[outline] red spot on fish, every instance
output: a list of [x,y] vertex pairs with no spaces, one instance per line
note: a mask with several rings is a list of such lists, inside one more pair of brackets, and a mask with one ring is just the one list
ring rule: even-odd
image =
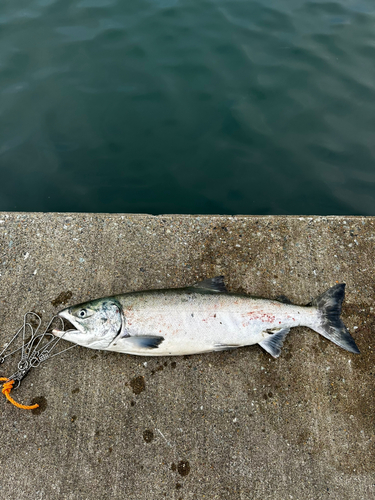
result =
[[256,320],[267,323],[271,323],[274,322],[275,318],[275,316],[270,314],[264,313],[262,311],[256,312],[255,311],[247,313],[247,317],[248,316],[250,321],[256,321]]
[[214,314],[214,318],[216,318],[216,314]]

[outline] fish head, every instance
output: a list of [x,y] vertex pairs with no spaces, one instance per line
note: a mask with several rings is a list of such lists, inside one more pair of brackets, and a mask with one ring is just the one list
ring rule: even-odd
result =
[[59,312],[58,316],[70,322],[74,327],[74,329],[63,331],[55,329],[51,332],[55,335],[71,342],[87,347],[97,349],[105,349],[121,331],[123,323],[123,319],[122,308],[118,301],[112,298],[103,298],[69,307]]

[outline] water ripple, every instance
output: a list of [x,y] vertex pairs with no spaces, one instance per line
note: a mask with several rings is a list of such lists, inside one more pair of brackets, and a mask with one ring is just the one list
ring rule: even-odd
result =
[[[132,3],[115,0],[30,0],[24,9],[19,3],[5,3],[0,15],[0,78],[2,99],[0,103],[0,154],[4,182],[0,186],[1,210],[81,210],[134,212],[321,213],[375,213],[374,185],[375,149],[373,138],[375,130],[375,9],[372,0],[316,2],[309,0],[266,0],[249,2],[240,0],[140,0]],[[57,193],[49,200],[47,193]]]

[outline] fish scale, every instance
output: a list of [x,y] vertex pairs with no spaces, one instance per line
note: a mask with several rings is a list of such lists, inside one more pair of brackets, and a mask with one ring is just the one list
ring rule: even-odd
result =
[[[241,346],[259,343],[270,335],[269,330],[288,328],[302,325],[309,326],[314,322],[317,311],[307,308],[283,304],[279,302],[255,299],[233,294],[217,296],[214,292],[210,294],[190,293],[186,302],[186,292],[166,291],[117,296],[116,299],[121,303],[126,321],[125,329],[128,336],[155,335],[163,336],[164,340],[158,348],[157,355],[174,355],[213,351],[217,345]],[[121,350],[125,341],[121,342],[115,341],[107,350]]]

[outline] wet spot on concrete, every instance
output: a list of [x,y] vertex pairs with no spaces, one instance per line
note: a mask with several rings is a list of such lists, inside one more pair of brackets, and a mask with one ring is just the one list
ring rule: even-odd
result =
[[41,414],[42,413],[45,411],[48,405],[47,404],[47,399],[43,396],[32,398],[31,405],[36,404],[40,405],[39,406],[39,407],[32,410],[31,409],[32,414],[37,415]]
[[306,430],[302,431],[304,432],[299,433],[299,434],[296,441],[298,445],[306,444],[310,436],[310,433]]
[[[30,323],[33,328],[37,328],[39,325],[39,320],[33,315],[28,315],[27,319],[29,323]],[[42,313],[41,313],[37,311],[32,311],[33,313],[37,315],[42,319],[43,316]]]
[[91,356],[91,359],[95,359],[99,356],[97,354],[93,354],[95,355]]
[[163,365],[158,365],[160,366],[157,366],[155,370],[151,370],[151,375],[154,375],[156,372],[161,371],[164,369]]
[[75,421],[77,418],[76,414],[75,416],[74,414],[71,418],[71,421],[72,423],[75,422]]
[[81,388],[76,388],[71,391],[73,393],[71,394],[75,394],[79,393],[80,389]]
[[146,386],[144,377],[142,376],[137,376],[139,377],[134,377],[130,382],[131,388],[132,386],[133,393],[138,395],[139,394],[145,390],[145,386]]
[[284,356],[285,360],[289,361],[293,357],[291,353],[286,353]]
[[176,362],[175,361],[171,362],[171,366],[170,364],[171,368],[175,369],[176,367]]
[[114,448],[110,447],[108,449],[108,453],[112,453],[113,449]]
[[177,469],[177,467],[175,463],[172,463],[171,466],[171,470],[175,472]]
[[323,352],[327,349],[328,345],[328,343],[323,337],[319,336],[319,341],[317,345],[318,345],[321,351],[322,352]]
[[51,304],[55,307],[67,303],[72,296],[74,294],[70,291],[66,291],[68,292],[61,292],[55,299],[51,301]]
[[150,430],[145,430],[143,433],[143,438],[145,442],[149,443],[154,439],[154,435],[152,431]]
[[130,403],[133,408],[136,404],[136,402],[135,401],[131,401],[131,403]]
[[182,488],[182,484],[180,483],[176,483],[176,490],[178,490]]
[[178,464],[177,469],[179,474],[184,477],[185,476],[187,476],[190,472],[190,465],[188,461],[180,461]]

